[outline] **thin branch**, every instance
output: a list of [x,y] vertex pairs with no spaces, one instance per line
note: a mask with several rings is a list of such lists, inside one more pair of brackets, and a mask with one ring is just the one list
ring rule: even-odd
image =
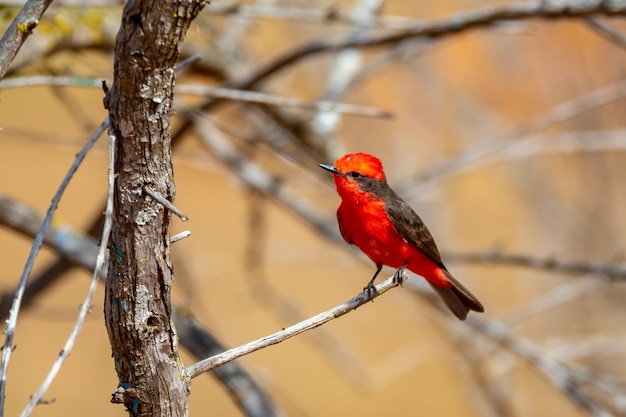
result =
[[328,218],[319,213],[306,201],[285,195],[280,178],[272,176],[256,164],[252,162],[234,150],[228,141],[224,139],[214,124],[200,112],[193,112],[192,118],[196,128],[196,132],[202,140],[219,160],[249,186],[265,195],[268,195],[316,229],[321,234],[337,241],[341,239],[335,224],[330,222]]
[[470,315],[466,322],[471,327],[480,332],[517,355],[524,358],[534,365],[541,372],[572,401],[578,406],[594,417],[609,417],[613,415],[602,407],[586,393],[582,389],[566,368],[559,362],[545,355],[529,341],[514,336],[505,326],[494,321],[483,318],[479,318],[475,315]]
[[[570,370],[558,361],[551,358],[526,339],[516,336],[505,326],[497,321],[488,319],[483,316],[469,315],[464,323],[514,354],[528,361],[545,376],[567,397],[575,404],[594,417],[610,417],[614,415],[601,406],[583,390]],[[424,282],[408,279],[404,285],[412,290],[423,299],[442,311],[447,309],[441,301]],[[451,321],[458,330],[467,332],[467,328],[461,323]]]
[[[211,4],[206,9],[207,13],[219,15],[225,15],[242,18],[264,18],[286,20],[291,20],[312,23],[330,24],[335,23],[353,26],[360,25],[370,28],[380,29],[409,30],[422,23],[414,19],[403,16],[388,16],[382,15],[370,20],[364,24],[356,17],[349,13],[345,13],[333,6],[318,9],[306,8],[275,7],[269,6],[246,5],[241,2],[235,2],[231,4]],[[572,6],[582,8],[579,2],[574,2]],[[501,7],[506,9],[506,4]],[[516,10],[511,10],[512,14]]]
[[142,189],[155,200],[163,206],[168,210],[173,213],[177,216],[183,221],[188,221],[188,217],[184,213],[178,209],[175,205],[149,186],[145,185]]
[[487,6],[470,11],[459,13],[443,19],[415,24],[412,28],[408,30],[358,39],[337,39],[317,40],[295,48],[283,54],[265,66],[256,70],[245,79],[231,82],[228,86],[246,90],[251,89],[264,79],[290,65],[304,58],[323,53],[333,52],[348,48],[368,48],[385,46],[411,39],[422,38],[437,39],[473,29],[484,28],[503,22],[525,20],[536,18],[545,20],[568,19],[577,19],[597,15],[626,15],[626,0],[615,0],[610,2],[600,1],[589,2],[552,0],[534,0],[498,5]]
[[73,347],[88,314],[91,310],[91,303],[98,283],[99,272],[105,264],[108,242],[111,230],[113,207],[114,180],[115,144],[115,137],[110,130],[109,137],[109,154],[108,177],[108,191],[103,232],[102,233],[101,241],[91,282],[86,296],[81,306],[78,318],[71,333],[53,366],[40,387],[37,391],[30,399],[27,405],[21,413],[21,417],[28,417],[41,400],[58,373],[65,360],[69,355]]
[[592,274],[603,275],[609,278],[622,280],[626,279],[626,263],[609,265],[598,262],[572,262],[560,260],[555,257],[541,258],[523,255],[507,254],[494,251],[493,252],[477,253],[454,253],[446,252],[445,257],[447,261],[461,263],[482,263],[524,267],[527,268],[563,273],[581,275]]
[[191,233],[189,230],[185,230],[185,231],[179,233],[175,235],[170,237],[170,243],[173,243],[179,241],[188,237],[192,234]]
[[[190,94],[229,100],[272,105],[277,106],[320,111],[331,111],[359,116],[387,119],[393,117],[393,113],[372,107],[329,101],[310,101],[258,92],[233,89],[180,84],[175,87],[175,92],[181,94]],[[30,77],[16,77],[0,81],[0,89],[14,88],[30,86],[65,86],[95,88],[101,88],[101,79],[81,77],[47,76],[34,76]]]
[[10,357],[13,350],[13,339],[19,311],[26,283],[34,264],[35,259],[42,245],[43,238],[50,224],[52,217],[65,190],[71,179],[88,152],[99,137],[109,124],[108,117],[100,126],[77,155],[70,168],[55,194],[39,232],[33,241],[29,255],[23,272],[19,282],[11,309],[5,332],[6,337],[2,350],[2,360],[0,366],[0,415],[4,414],[4,407],[6,380]]
[[570,303],[583,296],[599,290],[600,286],[607,288],[604,282],[590,277],[585,279],[570,281],[546,292],[541,293],[540,295],[507,313],[500,317],[500,322],[510,328],[537,317],[556,307]]
[[525,137],[528,142],[537,139],[528,137],[555,124],[563,122],[584,113],[626,97],[626,81],[622,81],[592,91],[576,98],[562,103],[547,111],[538,115],[521,127],[515,129],[496,138],[484,141],[445,161],[424,172],[410,178],[402,183],[398,188],[402,194],[416,193],[435,182],[467,170],[481,164],[487,158],[506,151],[513,146],[520,146],[520,140]]
[[[223,15],[240,18],[262,18],[286,20],[290,20],[309,23],[314,23],[331,24],[335,23],[347,25],[361,25],[361,21],[351,13],[344,13],[335,7],[317,8],[300,8],[284,7],[262,6],[250,4],[244,4],[241,2],[235,2],[231,4],[211,4],[204,10],[210,14]],[[362,25],[370,28],[393,29],[408,29],[415,25],[416,20],[402,16],[379,16]]]
[[601,35],[621,48],[626,50],[626,36],[620,32],[601,22],[597,19],[592,17],[588,17],[584,19],[588,26]]
[[297,108],[321,111],[331,111],[360,116],[387,119],[393,117],[393,113],[372,107],[349,104],[323,100],[319,101],[308,101],[295,98],[279,96],[265,93],[225,88],[216,88],[200,86],[181,85],[176,87],[176,92],[194,94],[223,99],[242,101],[253,103],[267,104],[275,106]]
[[[355,49],[347,49],[338,53],[328,71],[328,77],[323,97],[327,100],[338,101],[342,93],[357,75],[363,64],[362,52]],[[368,25],[377,18],[383,3],[381,0],[360,0],[355,3],[349,15],[354,21],[354,26],[346,37],[346,39],[358,39],[368,36]],[[312,119],[310,123],[316,133],[326,136],[330,134],[337,129],[341,121],[341,117],[335,112],[331,110],[320,110]],[[330,142],[325,141],[327,149]]]
[[[41,17],[48,7],[52,2],[52,0],[28,0],[13,20],[0,40],[0,80],[4,78],[19,49],[38,24]],[[3,409],[2,406],[4,399],[0,400],[0,413]]]
[[319,327],[327,322],[340,317],[352,311],[365,304],[386,292],[390,289],[399,285],[392,276],[380,284],[376,286],[377,292],[370,297],[364,292],[343,303],[317,315],[302,321],[280,331],[232,349],[222,353],[205,359],[187,367],[186,369],[192,379],[199,375],[238,358],[264,348],[284,341],[306,331]]
[[[214,370],[212,374],[220,380],[241,409],[245,411],[248,417],[277,417],[283,415],[262,387],[236,362],[232,362]],[[188,312],[175,307],[172,316],[179,336],[184,343],[185,348],[197,359],[201,359],[224,352],[226,348],[217,339],[204,329],[198,321]]]
[[95,88],[102,89],[102,79],[98,78],[67,76],[28,76],[26,77],[18,77],[8,78],[0,81],[0,88],[4,89],[37,86],[52,86],[50,87],[65,86]]

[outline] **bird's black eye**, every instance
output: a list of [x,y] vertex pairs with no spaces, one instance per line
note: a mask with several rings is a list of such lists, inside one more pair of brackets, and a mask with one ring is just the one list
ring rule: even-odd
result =
[[357,178],[362,177],[362,174],[356,171],[352,171],[348,173],[349,176],[353,178]]

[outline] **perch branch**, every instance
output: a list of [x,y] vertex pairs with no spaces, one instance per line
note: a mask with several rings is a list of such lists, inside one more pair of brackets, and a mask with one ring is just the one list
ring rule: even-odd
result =
[[277,344],[306,331],[319,327],[327,322],[340,317],[354,310],[386,292],[390,289],[400,284],[391,277],[380,284],[376,286],[377,293],[372,294],[371,298],[364,292],[359,294],[346,302],[328,310],[268,336],[256,340],[211,357],[205,359],[187,367],[187,371],[192,378],[238,358],[266,347]]

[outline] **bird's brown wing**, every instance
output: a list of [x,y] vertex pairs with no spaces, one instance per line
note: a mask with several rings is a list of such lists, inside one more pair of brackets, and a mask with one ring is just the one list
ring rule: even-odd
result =
[[439,251],[431,234],[422,220],[413,209],[392,190],[388,188],[387,196],[385,196],[385,206],[386,212],[397,231],[408,243],[419,249],[439,266],[445,269]]

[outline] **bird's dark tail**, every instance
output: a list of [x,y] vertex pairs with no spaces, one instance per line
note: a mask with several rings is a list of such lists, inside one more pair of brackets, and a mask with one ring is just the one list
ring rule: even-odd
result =
[[453,277],[449,272],[444,270],[452,286],[445,288],[438,287],[432,284],[431,285],[455,316],[461,320],[465,320],[469,311],[484,312],[484,307],[475,296]]

